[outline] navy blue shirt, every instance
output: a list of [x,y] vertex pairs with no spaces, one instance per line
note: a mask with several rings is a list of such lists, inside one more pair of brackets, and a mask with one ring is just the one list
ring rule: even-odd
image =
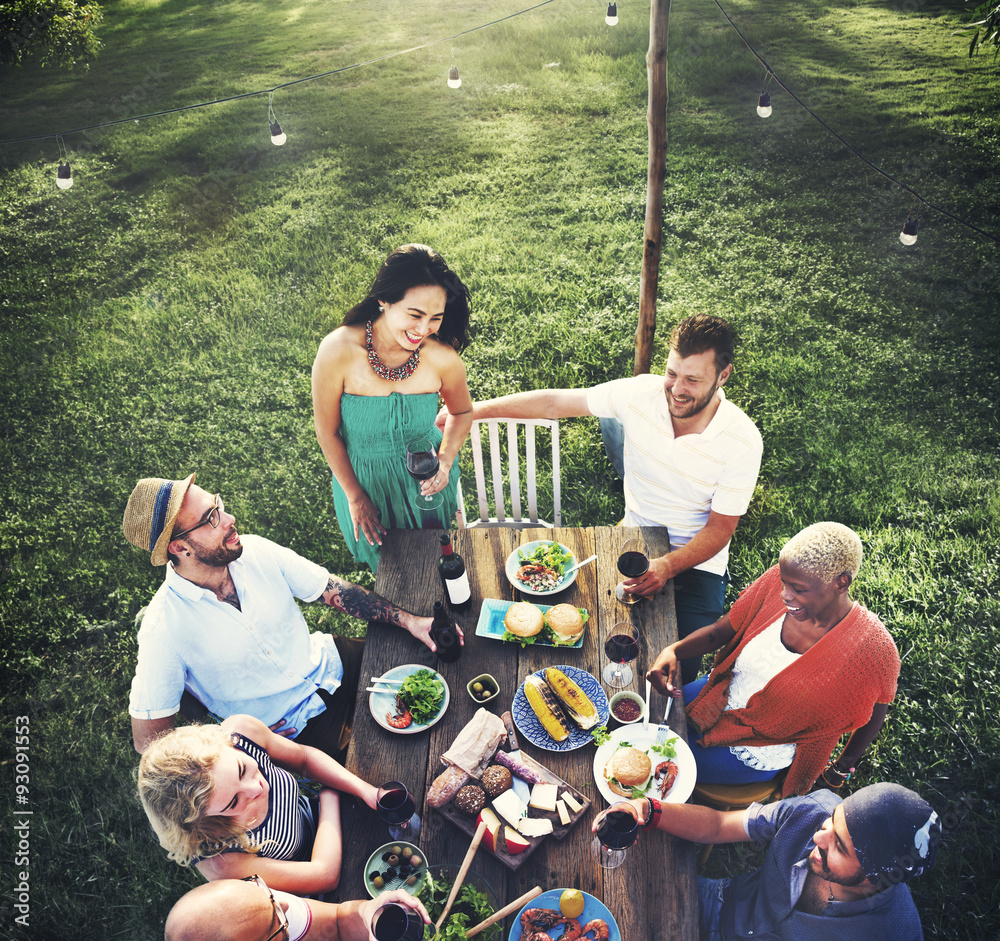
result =
[[812,838],[842,799],[824,789],[803,797],[796,797],[767,805],[753,804],[747,812],[746,827],[750,839],[766,848],[764,862],[757,871],[734,877],[724,890],[720,924],[725,941],[845,941],[922,941],[923,935],[917,912],[908,888],[903,883],[858,901],[828,903],[822,916],[794,910],[802,892],[808,871],[806,859],[814,847]]

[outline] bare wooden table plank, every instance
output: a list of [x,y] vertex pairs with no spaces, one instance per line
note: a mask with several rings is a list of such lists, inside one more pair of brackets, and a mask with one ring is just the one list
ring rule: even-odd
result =
[[[348,766],[373,784],[399,777],[413,790],[422,814],[421,848],[432,863],[460,863],[468,844],[468,836],[423,802],[428,786],[442,768],[438,760],[479,706],[468,695],[465,684],[479,673],[491,673],[500,684],[500,695],[485,707],[497,715],[507,710],[523,677],[548,665],[569,664],[599,677],[606,660],[602,648],[607,630],[617,620],[632,620],[644,636],[631,687],[644,694],[644,671],[662,647],[677,638],[671,584],[656,596],[628,609],[616,601],[613,591],[620,577],[615,564],[623,541],[640,532],[623,526],[551,530],[473,529],[453,533],[453,544],[466,563],[473,595],[469,609],[454,616],[466,635],[462,657],[454,664],[436,664],[433,654],[398,629],[376,624],[370,625],[362,669],[364,679],[402,663],[421,663],[438,669],[449,683],[452,699],[446,716],[429,731],[404,736],[387,732],[372,720],[363,686],[359,692]],[[603,871],[591,854],[591,822],[604,803],[593,781],[593,746],[562,754],[537,747],[522,738],[521,749],[592,798],[595,809],[579,821],[562,841],[547,839],[515,874],[509,871],[483,846],[472,865],[491,885],[502,903],[538,884],[545,888],[576,886],[604,900],[615,916],[624,939],[657,938],[693,941],[698,936],[693,847],[658,833],[642,835],[618,870]],[[524,648],[474,634],[483,599],[522,600],[504,574],[504,560],[518,546],[535,539],[555,539],[570,547],[579,560],[596,552],[599,559],[580,570],[575,584],[557,595],[530,599],[547,604],[565,602],[587,609],[591,617],[581,649]],[[436,571],[439,531],[392,531],[385,538],[376,585],[377,592],[410,610],[426,614],[443,593]],[[345,862],[339,897],[364,897],[362,864],[374,848],[389,840],[387,828],[372,811],[362,808],[345,819]],[[653,556],[667,551],[666,530],[654,528],[641,530]],[[684,737],[683,709],[675,703],[670,724]],[[653,721],[661,719],[666,701],[654,694],[651,709]]]

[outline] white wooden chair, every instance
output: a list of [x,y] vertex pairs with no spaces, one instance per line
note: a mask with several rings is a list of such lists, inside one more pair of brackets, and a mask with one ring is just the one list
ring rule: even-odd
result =
[[[558,421],[541,419],[516,420],[512,419],[489,419],[474,422],[470,434],[480,518],[470,520],[465,508],[464,497],[459,490],[462,515],[466,528],[507,526],[516,528],[561,526],[559,443]],[[535,428],[548,428],[551,434],[553,511],[551,523],[539,518],[537,504],[536,453]],[[527,518],[522,514],[519,433],[518,426],[523,426],[525,445],[525,484],[527,500]],[[481,432],[485,425],[488,439],[494,514],[490,514]],[[507,447],[505,456],[501,452],[499,427],[502,423],[506,425]],[[509,496],[511,514],[507,515],[505,500]],[[505,474],[503,465],[505,457],[508,466]],[[505,485],[509,481],[509,489],[505,494]]]

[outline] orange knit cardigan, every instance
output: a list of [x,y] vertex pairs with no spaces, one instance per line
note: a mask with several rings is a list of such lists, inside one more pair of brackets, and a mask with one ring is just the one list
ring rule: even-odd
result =
[[745,644],[787,611],[782,601],[778,566],[774,566],[742,592],[728,614],[736,635],[719,653],[704,689],[687,708],[688,720],[702,735],[702,746],[769,745],[793,742],[798,746],[783,785],[783,797],[806,793],[817,779],[841,736],[869,722],[875,703],[890,703],[894,697],[901,663],[895,643],[879,619],[856,601],[846,617],[789,666],[779,672],[762,689],[751,696],[744,708],[725,711],[733,667]]

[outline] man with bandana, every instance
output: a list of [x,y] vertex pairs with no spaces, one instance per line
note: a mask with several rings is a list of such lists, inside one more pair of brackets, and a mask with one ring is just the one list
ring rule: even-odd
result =
[[146,478],[138,482],[129,499],[123,521],[123,533],[131,543],[149,553],[152,566],[166,566],[166,578],[146,610],[138,636],[138,661],[129,703],[134,745],[141,754],[153,737],[173,727],[178,711],[188,718],[202,718],[207,711],[223,718],[245,712],[265,722],[276,732],[341,758],[348,745],[363,642],[309,630],[295,599],[311,602],[319,600],[352,616],[397,625],[435,652],[436,646],[429,636],[432,619],[406,612],[377,595],[328,573],[324,568],[258,535],[240,535],[219,494],[210,494],[194,483],[194,473],[183,479]]
[[844,800],[827,790],[766,805],[754,803],[746,810],[722,812],[696,805],[667,804],[645,797],[633,801],[645,828],[655,828],[698,843],[753,842],[766,848],[763,863],[757,870],[727,879],[698,879],[701,941],[912,941],[923,939],[918,913],[905,882],[932,866],[942,834],[937,814],[917,793],[894,783],[878,783],[861,789]]

